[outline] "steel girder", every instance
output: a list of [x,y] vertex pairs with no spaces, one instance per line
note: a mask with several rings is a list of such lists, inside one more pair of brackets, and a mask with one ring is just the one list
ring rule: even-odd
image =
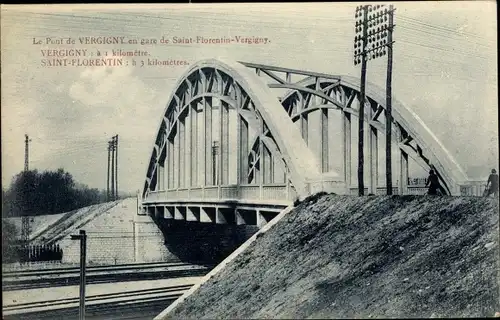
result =
[[[358,116],[358,111],[352,107],[353,100],[358,99],[360,83],[358,79],[350,76],[330,75],[321,73],[242,62],[239,62],[259,74],[266,74],[272,82],[267,85],[271,88],[290,89],[280,100],[284,109],[292,121],[296,121],[303,115],[318,109],[328,108],[339,109],[346,113]],[[459,185],[469,180],[465,172],[453,157],[417,115],[399,101],[393,98],[392,127],[395,135],[398,139],[398,146],[401,151],[411,157],[422,166],[436,171],[448,194],[459,194]],[[366,118],[369,125],[385,134],[385,121],[378,120],[381,114],[386,112],[384,90],[373,84],[367,82],[366,89]],[[303,76],[301,80],[292,82],[292,76]],[[317,97],[320,103],[313,103],[311,97]]]

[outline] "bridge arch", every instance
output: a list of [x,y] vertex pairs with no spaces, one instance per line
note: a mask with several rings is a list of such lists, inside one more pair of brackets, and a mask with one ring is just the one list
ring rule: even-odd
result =
[[[350,138],[351,116],[359,117],[354,103],[359,97],[359,80],[353,77],[327,74],[247,63],[210,59],[196,62],[178,80],[163,112],[153,145],[143,190],[143,197],[148,198],[148,193],[168,189],[177,189],[177,200],[194,193],[182,193],[179,189],[189,187],[231,184],[224,169],[228,162],[228,142],[226,137],[231,130],[226,124],[229,110],[237,114],[237,185],[260,184],[260,200],[264,192],[261,184],[274,182],[269,179],[265,182],[263,172],[282,170],[288,195],[289,185],[296,197],[303,197],[320,190],[350,192]],[[421,167],[435,169],[447,194],[460,194],[462,185],[467,183],[468,177],[452,156],[418,117],[398,100],[393,98],[393,136],[402,158],[399,175],[399,193],[408,193],[408,157],[413,158]],[[365,119],[369,133],[369,162],[365,168],[368,173],[368,189],[370,193],[383,192],[377,186],[378,164],[377,159],[377,132],[385,133],[385,99],[384,90],[367,82],[366,93]],[[332,156],[327,146],[329,142],[328,125],[322,122],[314,134],[322,147],[314,151],[308,146],[307,118],[312,112],[321,111],[323,121],[328,118],[328,110],[340,111],[342,115],[344,136],[342,141],[344,176],[340,177],[330,165],[328,158]],[[218,139],[220,144],[218,162],[211,158],[212,142]],[[218,110],[218,134],[207,129],[216,122],[212,117],[213,110]],[[201,124],[202,138],[191,133],[197,123]],[[286,93],[281,98],[272,89],[286,89]],[[260,73],[267,75],[273,83],[266,83]],[[189,156],[193,149],[201,149],[193,156]],[[248,128],[253,128],[256,133],[251,135]],[[303,79],[291,81],[297,75]],[[180,150],[180,142],[187,152]],[[217,177],[210,178],[217,170]],[[192,165],[201,162],[201,167]],[[195,121],[201,117],[201,122]]]
[[[450,153],[435,136],[420,118],[397,99],[393,98],[392,103],[393,107],[392,112],[393,121],[392,130],[396,137],[398,147],[403,156],[412,158],[423,167],[435,170],[448,194],[459,194],[459,186],[469,181],[467,175]],[[290,89],[282,99],[282,105],[293,122],[298,121],[306,114],[319,109],[340,109],[345,114],[359,116],[357,111],[352,106],[355,99],[359,100],[359,79],[348,76],[335,76],[331,78],[321,78],[309,76],[295,84],[289,85],[285,83],[278,86]],[[368,126],[385,134],[386,126],[386,121],[380,121],[379,117],[386,112],[385,90],[371,83],[366,83],[366,94],[365,117]],[[318,99],[315,104],[311,99],[304,99],[304,92],[310,97],[314,97]],[[301,108],[297,108],[298,102],[303,104]]]
[[[260,172],[264,171],[266,151],[268,155],[267,163],[272,162],[285,173],[286,182],[290,184],[298,196],[306,196],[309,192],[309,182],[321,179],[317,161],[303,140],[277,98],[256,74],[240,63],[210,59],[197,62],[189,68],[177,82],[165,108],[155,137],[147,170],[143,193],[143,198],[151,191],[180,187],[202,185],[227,184],[228,180],[223,166],[227,166],[228,148],[226,142],[229,128],[227,124],[229,110],[235,111],[237,119],[237,159],[238,184],[248,184],[247,178],[256,176],[255,167]],[[220,158],[215,169],[211,156],[214,139],[211,128],[213,124],[212,113],[218,109],[218,138]],[[248,147],[249,126],[256,130],[257,148]],[[202,125],[203,139],[195,133],[198,122]],[[220,168],[220,181],[214,181],[213,173]],[[201,148],[202,152],[193,152]],[[338,176],[335,172],[330,176]],[[180,144],[186,151],[181,150]],[[200,123],[199,117],[203,117]]]

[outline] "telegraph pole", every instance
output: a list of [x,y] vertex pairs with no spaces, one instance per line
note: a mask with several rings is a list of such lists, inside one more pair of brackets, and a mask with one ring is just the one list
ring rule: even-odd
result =
[[110,201],[110,157],[111,147],[111,143],[112,142],[108,141],[108,150],[107,167],[107,201]]
[[[26,216],[26,212],[24,212],[22,218],[22,226],[21,235],[22,245],[24,248],[24,254],[28,256],[28,250],[31,226],[30,225],[30,217]],[[25,134],[25,152],[24,167],[24,171],[26,174],[29,170],[29,142],[31,142],[31,140],[27,134]],[[25,194],[25,197],[30,197],[30,194]]]
[[115,138],[113,135],[111,143],[111,159],[112,157],[111,164],[111,195],[113,202],[115,199],[115,189],[114,184],[115,180],[114,175],[115,171],[114,167],[115,163]]
[[[364,116],[365,94],[366,72],[366,51],[367,41],[366,41],[368,29],[368,23],[367,18],[369,6],[359,6],[356,10],[356,18],[360,17],[363,19],[356,21],[356,33],[362,32],[362,48],[360,53],[361,59],[361,73],[360,94],[360,98],[358,120],[358,171],[357,169],[358,177],[358,192],[359,196],[364,196]],[[355,41],[358,41],[358,36],[356,36]],[[358,59],[354,62],[357,64]],[[357,49],[358,52],[360,49]]]
[[388,55],[387,69],[386,88],[386,185],[387,195],[392,195],[392,135],[392,54],[392,36],[394,25],[393,20],[393,16],[394,10],[393,5],[390,4],[388,14],[388,32],[387,39],[388,47],[387,45]]
[[115,199],[118,199],[118,135],[116,135],[115,138],[115,186],[116,194]]
[[386,98],[386,167],[387,193],[392,194],[391,144],[391,131],[392,111],[391,100],[392,92],[391,88],[392,70],[392,47],[393,15],[394,9],[392,5],[388,8],[384,5],[363,5],[357,7],[355,15],[356,20],[355,25],[356,33],[354,47],[354,65],[361,64],[360,104],[359,108],[358,159],[358,191],[360,196],[364,194],[364,179],[363,175],[364,165],[364,148],[363,144],[364,138],[364,116],[365,98],[366,70],[367,60],[375,59],[388,53],[387,87]]
[[25,172],[29,171],[29,143],[31,140],[27,134],[25,134],[25,157],[24,170]]

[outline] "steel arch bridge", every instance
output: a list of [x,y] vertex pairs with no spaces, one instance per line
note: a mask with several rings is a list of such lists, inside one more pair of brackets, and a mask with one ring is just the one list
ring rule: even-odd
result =
[[[341,76],[248,63],[210,59],[194,63],[177,82],[161,118],[153,146],[142,194],[142,211],[169,219],[205,222],[263,225],[296,199],[321,191],[350,194],[357,189],[351,183],[351,119],[358,116],[359,94],[359,79],[347,76]],[[434,168],[447,194],[454,195],[466,192],[467,176],[456,161],[419,118],[401,103],[393,98],[393,139],[399,153],[398,183],[392,188],[398,194],[419,193],[423,191],[408,186],[408,163],[409,157],[425,169]],[[385,188],[378,187],[379,152],[378,133],[385,134],[385,90],[368,83],[366,87],[365,125],[368,139],[365,180],[367,184],[366,193],[385,194]],[[340,127],[340,133],[332,133],[334,127]],[[275,91],[285,91],[283,96]],[[336,167],[335,162],[342,164]]]

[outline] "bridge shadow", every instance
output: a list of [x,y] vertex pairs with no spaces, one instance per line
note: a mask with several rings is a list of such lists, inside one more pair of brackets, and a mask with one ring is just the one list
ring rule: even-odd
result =
[[229,255],[254,234],[258,231],[258,227],[254,225],[219,224],[191,221],[168,219],[152,217],[153,220],[162,232],[166,248],[179,259],[183,262],[194,263],[204,265],[209,265],[218,264]]

